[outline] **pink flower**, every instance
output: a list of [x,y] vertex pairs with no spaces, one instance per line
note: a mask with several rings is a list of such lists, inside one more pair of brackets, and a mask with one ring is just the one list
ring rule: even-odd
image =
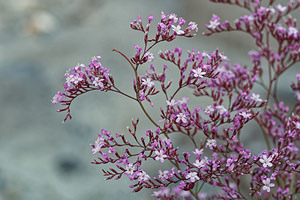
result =
[[184,34],[184,32],[185,31],[181,30],[181,26],[179,25],[176,26],[172,25],[172,29],[175,33],[176,31],[177,36],[178,35]]
[[164,163],[164,159],[168,157],[169,156],[165,155],[163,150],[161,148],[160,151],[156,150],[155,153],[157,156],[156,155],[155,160],[160,160],[161,163]]
[[151,81],[151,78],[149,78],[141,80],[143,81],[142,85],[144,85],[148,87],[153,87],[155,85],[154,82]]
[[205,147],[210,147],[208,148],[212,149],[217,146],[216,140],[212,139],[207,139],[207,141]]
[[195,172],[191,172],[186,175],[186,179],[190,179],[190,182],[194,183],[195,182],[200,179],[197,175],[197,173]]
[[209,20],[210,24],[206,26],[211,29],[216,29],[220,24],[220,19],[217,15],[213,14],[213,15],[210,21]]
[[103,79],[98,78],[100,77],[95,77],[94,82],[93,80],[93,85],[97,87],[102,87],[100,88],[104,87],[104,84],[101,82],[105,80]]
[[275,186],[275,185],[273,182],[272,184],[270,178],[266,178],[268,179],[262,180],[262,181],[264,185],[263,188],[263,190],[267,190],[265,191],[270,192],[270,188]]
[[207,72],[203,72],[201,68],[196,68],[198,69],[193,69],[192,72],[194,73],[194,77],[197,78],[203,78],[203,75],[207,74],[205,73]]
[[266,155],[262,155],[262,159],[261,157],[259,161],[263,164],[264,169],[265,168],[274,166],[273,165],[271,162],[273,157],[271,156],[267,157]]
[[145,182],[149,180],[150,178],[150,177],[145,171],[141,170],[141,171],[137,173],[138,179],[138,181],[143,182]]
[[177,123],[184,122],[182,123],[187,123],[187,118],[185,114],[184,113],[180,113],[176,115],[177,117],[176,121]]

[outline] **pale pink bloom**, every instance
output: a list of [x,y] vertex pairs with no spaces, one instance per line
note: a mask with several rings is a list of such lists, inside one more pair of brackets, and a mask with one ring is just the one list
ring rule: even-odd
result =
[[181,120],[184,124],[185,123],[187,122],[186,115],[184,113],[180,113],[176,115],[178,116],[177,117],[176,121],[178,124]]
[[150,176],[144,171],[142,171],[137,174],[138,178],[138,181],[144,181],[142,182],[147,181],[150,179]]
[[207,147],[207,145],[210,149],[214,149],[212,148],[217,146],[216,140],[212,139],[207,139],[207,141],[205,147]]
[[265,178],[267,179],[263,180],[262,179],[263,185],[264,183],[263,190],[267,190],[265,191],[270,192],[270,188],[275,186],[275,185],[273,182],[272,184],[270,178]]
[[191,30],[196,30],[194,31],[198,32],[198,26],[197,28],[198,25],[194,22],[189,22],[189,25]]
[[222,105],[218,105],[217,108],[219,111],[221,115],[227,112],[227,108],[226,110],[225,107]]
[[176,105],[177,104],[175,100],[173,99],[171,99],[171,101],[166,100],[167,105],[172,107]]
[[177,15],[173,13],[169,15],[169,19],[173,19],[173,21],[175,24],[178,20],[177,16],[175,16]]
[[239,115],[240,115],[244,118],[246,119],[251,118],[252,114],[251,116],[251,113],[249,113],[242,111],[244,112],[239,113]]
[[190,179],[191,182],[195,182],[200,179],[197,175],[197,173],[195,172],[191,172],[186,175],[186,179]]
[[165,181],[168,177],[169,179],[168,173],[169,175],[169,171],[165,170],[162,172],[160,169],[159,171],[159,178],[163,181]]
[[201,68],[199,68],[191,70],[193,71],[195,79],[196,78],[203,78],[203,75],[207,74],[205,73],[207,72],[203,72]]
[[281,13],[286,11],[287,7],[285,6],[280,5],[282,4],[277,4],[276,6],[277,10],[281,12]]
[[290,26],[288,29],[288,35],[290,36],[294,36],[292,37],[297,38],[298,34],[298,32],[299,32],[297,28]]
[[179,25],[176,26],[172,25],[172,30],[178,34],[178,35],[183,34],[185,33],[183,32],[185,31],[181,30],[181,26]]
[[143,81],[142,85],[146,85],[148,87],[153,87],[155,85],[154,82],[151,81],[151,78],[149,78],[141,80]]
[[184,97],[186,96],[182,97],[182,99],[177,101],[179,102],[178,103],[182,105],[183,104],[187,104],[187,103],[189,99],[189,97]]
[[198,156],[201,156],[203,153],[203,149],[200,149],[200,151],[197,147],[194,152],[193,150],[193,153]]
[[192,164],[198,168],[201,168],[205,166],[206,162],[206,160],[204,159],[200,160],[202,161],[196,160],[195,163]]
[[97,87],[102,87],[100,88],[104,87],[104,84],[101,82],[105,79],[100,79],[99,77],[95,77],[94,82],[93,80],[93,85]]
[[258,94],[252,93],[251,99],[258,102],[262,102],[263,101],[260,97],[260,94]]
[[210,105],[209,105],[203,110],[204,112],[204,113],[208,115],[212,113],[213,111],[214,113],[214,108]]
[[259,161],[263,164],[264,169],[265,168],[274,166],[273,165],[271,162],[272,160],[272,156],[267,157],[266,155],[263,155],[262,158],[261,157]]
[[156,150],[155,153],[157,156],[156,155],[155,160],[160,160],[161,163],[163,163],[165,158],[168,156],[166,155],[165,155],[163,150],[161,149],[160,151]]
[[136,169],[136,168],[132,163],[128,163],[130,164],[126,165],[125,170],[126,170],[125,173],[127,175],[132,175]]

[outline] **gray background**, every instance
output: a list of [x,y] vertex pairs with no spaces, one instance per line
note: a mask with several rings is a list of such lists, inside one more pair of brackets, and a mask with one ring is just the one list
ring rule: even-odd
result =
[[[233,20],[244,12],[236,7],[223,6],[204,1],[188,0],[184,1],[176,0],[15,0],[0,0],[0,184],[0,200],[47,200],[62,199],[66,200],[135,199],[146,199],[147,193],[131,193],[128,186],[130,182],[125,178],[120,181],[104,181],[100,166],[91,165],[92,158],[90,145],[97,137],[97,132],[104,128],[114,132],[124,133],[132,118],[140,117],[143,125],[141,133],[147,128],[151,127],[138,108],[137,104],[115,94],[108,93],[104,94],[93,93],[80,97],[72,107],[73,119],[62,125],[63,114],[54,112],[58,108],[53,106],[50,101],[57,90],[61,90],[64,81],[63,76],[67,68],[75,66],[78,62],[88,64],[92,56],[102,55],[102,65],[110,68],[121,88],[127,91],[131,91],[132,73],[128,65],[121,56],[111,51],[114,47],[130,57],[134,52],[133,44],[142,44],[143,37],[139,32],[133,31],[129,28],[129,23],[140,14],[145,21],[151,13],[154,17],[154,24],[159,20],[161,10],[167,14],[174,12],[188,21],[196,21],[200,30],[197,37],[192,39],[179,39],[171,45],[165,43],[154,50],[154,56],[159,49],[164,50],[177,46],[181,46],[184,50],[191,49],[211,51],[218,48],[234,62],[248,63],[247,51],[254,47],[244,39],[250,39],[242,34],[227,33],[221,36],[205,37],[200,35],[213,12],[229,20]],[[161,66],[161,62],[156,59],[155,63]],[[290,89],[285,94],[291,95]]]

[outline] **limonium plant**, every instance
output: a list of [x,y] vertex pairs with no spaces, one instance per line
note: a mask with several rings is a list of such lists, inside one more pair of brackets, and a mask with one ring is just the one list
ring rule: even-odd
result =
[[[151,26],[154,17],[150,15],[144,24],[140,16],[129,25],[132,29],[140,32],[143,37],[143,46],[134,45],[135,54],[129,57],[123,52],[113,49],[134,72],[132,80],[133,95],[122,91],[116,83],[114,77],[107,68],[100,63],[101,56],[93,57],[89,65],[80,64],[68,70],[65,75],[64,91],[58,91],[52,99],[52,103],[62,105],[58,112],[67,112],[64,121],[72,118],[70,111],[72,102],[80,95],[96,90],[102,92],[114,92],[134,100],[153,125],[153,130],[143,130],[138,125],[138,118],[132,121],[127,134],[113,134],[109,130],[101,129],[90,149],[95,156],[93,164],[100,165],[106,179],[118,179],[126,177],[133,183],[129,187],[136,193],[146,188],[153,189],[153,198],[164,199],[299,199],[300,188],[299,157],[300,121],[300,73],[291,79],[290,87],[293,94],[294,103],[285,102],[286,98],[280,99],[278,93],[279,78],[290,68],[299,68],[300,54],[300,32],[291,13],[300,6],[300,1],[287,1],[282,5],[274,0],[210,0],[216,3],[223,3],[244,8],[248,12],[231,23],[213,14],[203,35],[208,36],[218,33],[238,31],[249,35],[253,40],[257,48],[253,50],[249,49],[250,66],[233,63],[234,58],[229,58],[217,50],[209,53],[193,49],[183,53],[180,47],[154,54],[153,47],[168,42],[172,42],[178,37],[193,38],[199,30],[196,22],[187,22],[173,13],[168,15],[163,12],[156,27]],[[258,125],[264,148],[260,153],[255,153],[242,138],[243,134],[253,134],[249,129],[245,130],[246,124],[251,123]],[[185,136],[193,146],[191,151],[187,151],[173,140],[175,134]],[[209,105],[196,105],[188,102],[190,98],[205,98]],[[147,171],[144,166],[155,161],[160,166],[155,173]],[[156,107],[152,97],[156,95],[161,95],[164,99],[164,106]],[[168,67],[178,70],[178,80],[167,75]],[[161,67],[153,65],[153,59],[163,59],[167,63]],[[148,109],[158,109],[161,116],[153,116]],[[179,96],[182,90],[190,91],[191,96]],[[209,186],[212,188],[209,192],[202,189]],[[149,31],[155,31],[152,38]],[[254,88],[261,88],[260,93]]]

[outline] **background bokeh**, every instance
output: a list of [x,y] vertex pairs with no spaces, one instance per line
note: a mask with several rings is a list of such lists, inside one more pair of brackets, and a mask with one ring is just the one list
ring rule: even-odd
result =
[[[201,35],[205,25],[211,17],[212,13],[217,13],[224,19],[233,20],[244,13],[242,9],[213,4],[205,0],[91,0],[0,0],[0,200],[62,200],[146,199],[148,191],[140,193],[131,193],[129,186],[130,182],[125,178],[120,181],[105,181],[101,171],[101,167],[89,164],[93,160],[90,145],[97,136],[97,132],[104,128],[114,132],[124,133],[132,118],[140,117],[142,125],[141,132],[150,125],[138,108],[135,102],[131,102],[126,99],[115,94],[92,93],[81,97],[72,106],[73,119],[62,124],[64,113],[55,113],[57,108],[52,105],[50,100],[57,90],[61,89],[64,81],[63,76],[67,68],[75,66],[78,62],[88,64],[91,57],[99,55],[103,57],[101,63],[111,69],[117,82],[127,91],[131,91],[132,75],[130,68],[121,56],[110,50],[115,48],[130,56],[134,54],[133,44],[142,44],[143,38],[141,34],[130,29],[129,23],[140,14],[145,21],[151,13],[154,17],[154,21],[159,21],[161,10],[168,14],[173,12],[189,21],[196,21],[200,30],[198,36],[192,39],[179,39],[172,44],[163,44],[154,51],[169,49],[176,46],[180,46],[185,50],[191,49],[212,51],[218,48],[234,62],[248,63],[247,51],[255,46],[247,41],[248,37],[241,34],[236,35],[231,33],[208,38]],[[283,90],[283,95],[292,96],[291,91]],[[155,63],[162,66],[162,62],[157,59]]]

